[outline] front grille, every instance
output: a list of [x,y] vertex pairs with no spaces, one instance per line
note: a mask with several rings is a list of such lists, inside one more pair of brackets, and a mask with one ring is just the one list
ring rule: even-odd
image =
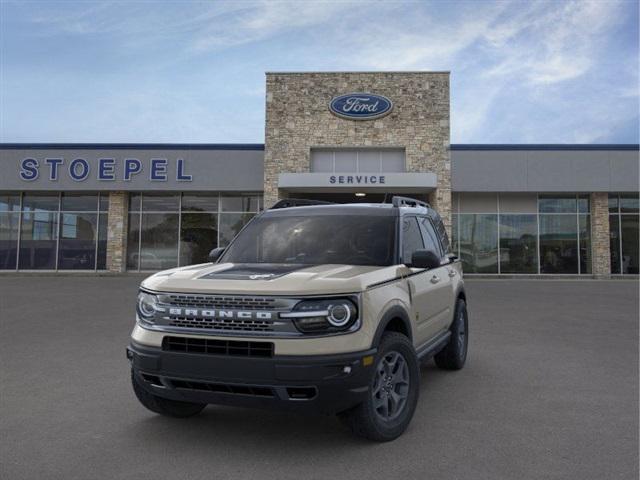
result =
[[161,299],[172,306],[183,307],[195,307],[207,309],[231,309],[254,310],[262,310],[273,309],[276,302],[275,298],[233,296],[190,295],[185,295],[173,294],[171,295],[166,295],[166,299]]
[[195,317],[182,317],[169,315],[170,324],[168,325],[177,327],[203,329],[215,330],[232,331],[259,332],[269,332],[273,331],[273,321],[267,320],[222,319]]
[[273,397],[275,396],[272,388],[260,386],[246,385],[238,385],[219,383],[201,382],[181,380],[169,380],[169,382],[173,388],[203,391],[218,393],[223,393],[239,395],[245,395],[265,397]]
[[177,352],[235,356],[246,357],[273,357],[274,345],[272,342],[264,342],[236,341],[212,339],[205,339],[165,336],[162,345],[163,350]]

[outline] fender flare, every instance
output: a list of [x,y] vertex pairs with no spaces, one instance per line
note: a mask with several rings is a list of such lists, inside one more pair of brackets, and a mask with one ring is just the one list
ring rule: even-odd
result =
[[402,306],[394,305],[385,312],[380,321],[376,330],[371,347],[377,347],[380,343],[382,336],[390,322],[396,318],[401,320],[411,342],[413,333],[409,314]]

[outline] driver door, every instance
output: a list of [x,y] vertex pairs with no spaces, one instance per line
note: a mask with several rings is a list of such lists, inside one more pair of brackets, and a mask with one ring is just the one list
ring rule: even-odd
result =
[[[416,346],[424,344],[447,325],[452,314],[450,309],[451,293],[451,282],[446,265],[435,269],[428,270],[416,268],[411,268],[407,276],[408,287],[411,294],[411,307],[413,320],[415,324],[415,342]],[[420,249],[433,250],[438,256],[442,257],[442,251],[438,244],[434,244],[431,239],[421,227],[418,217],[408,216],[403,218],[402,232],[403,262],[409,264],[413,251]]]

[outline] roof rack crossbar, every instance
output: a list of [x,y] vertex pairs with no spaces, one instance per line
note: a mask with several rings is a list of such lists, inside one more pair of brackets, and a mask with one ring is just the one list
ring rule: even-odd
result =
[[280,200],[273,205],[270,209],[277,209],[293,207],[297,207],[319,205],[330,205],[335,203],[333,202],[323,201],[319,200],[303,199],[288,198]]
[[430,208],[430,206],[428,203],[415,199],[407,197],[397,196],[392,196],[392,206],[398,208],[403,206],[416,207],[423,206],[421,207]]

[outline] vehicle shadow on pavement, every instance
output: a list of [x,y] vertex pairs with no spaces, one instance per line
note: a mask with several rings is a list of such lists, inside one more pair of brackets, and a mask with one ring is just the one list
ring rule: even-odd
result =
[[[152,448],[175,448],[180,445],[192,452],[199,449],[207,451],[214,445],[223,442],[227,450],[233,445],[241,445],[243,449],[254,446],[263,450],[286,448],[290,451],[308,452],[309,447],[334,449],[336,444],[375,445],[371,442],[353,436],[347,427],[335,416],[312,415],[279,411],[210,405],[200,415],[186,419],[176,419],[155,415],[141,408],[136,416],[137,420],[126,428],[135,436],[144,438],[146,445]],[[421,365],[421,394],[415,414],[429,407],[429,391],[437,388],[437,384],[443,381],[448,372],[444,372],[436,368],[432,361]]]

